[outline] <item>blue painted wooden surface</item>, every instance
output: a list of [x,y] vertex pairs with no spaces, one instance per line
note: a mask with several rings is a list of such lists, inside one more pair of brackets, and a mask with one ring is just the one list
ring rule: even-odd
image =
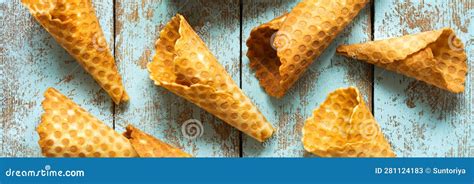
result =
[[375,116],[394,147],[394,151],[400,156],[428,156],[432,157],[455,156],[474,156],[474,131],[473,86],[473,52],[472,48],[474,26],[472,20],[474,2],[467,0],[430,0],[428,1],[375,1],[375,39],[380,39],[448,27],[452,28],[465,45],[468,58],[468,73],[465,92],[457,95],[448,92],[404,76],[377,68],[375,70],[374,106]]
[[[474,6],[470,1],[418,1],[414,3],[398,0],[377,0],[374,4],[374,25],[371,24],[371,10],[368,5],[310,68],[283,99],[277,100],[266,95],[248,65],[246,41],[251,29],[290,10],[299,1],[295,0],[172,0],[115,0],[95,0],[94,5],[109,45],[115,50],[115,57],[127,91],[131,98],[131,102],[123,106],[116,106],[87,73],[79,66],[29,14],[19,1],[0,0],[0,12],[2,27],[0,38],[0,80],[3,88],[0,97],[1,113],[0,142],[0,156],[40,156],[35,128],[40,121],[42,94],[47,87],[55,87],[103,121],[121,131],[127,123],[131,123],[151,134],[196,156],[205,157],[236,157],[240,155],[247,157],[294,157],[309,156],[303,149],[301,142],[301,128],[304,121],[333,89],[354,85],[360,88],[368,105],[374,104],[374,115],[399,156],[473,156],[473,123],[474,109],[472,63],[473,24],[471,20]],[[260,144],[192,104],[153,84],[149,78],[145,67],[154,54],[154,44],[161,29],[176,12],[183,14],[230,74],[274,126],[278,129],[273,138],[264,143]],[[446,26],[452,27],[465,44],[470,65],[465,94],[453,95],[403,76],[379,69],[367,64],[342,57],[334,54],[336,45],[347,43],[358,43],[371,40],[372,34],[378,39],[440,28]],[[187,139],[181,134],[181,125],[188,119],[199,119],[205,127],[203,136],[193,140]]]

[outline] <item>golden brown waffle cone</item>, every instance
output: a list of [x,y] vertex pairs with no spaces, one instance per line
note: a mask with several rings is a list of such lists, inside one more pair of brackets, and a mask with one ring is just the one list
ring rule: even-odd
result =
[[216,116],[231,125],[251,136],[259,141],[263,141],[270,137],[274,131],[271,125],[234,82],[210,51],[205,44],[193,30],[182,15],[176,15],[164,28],[160,34],[160,38],[156,43],[156,53],[152,62],[147,65],[150,72],[150,77],[155,83],[188,100]]
[[394,157],[395,155],[377,123],[369,110],[366,106],[360,93],[356,87],[349,87],[336,90],[330,94],[319,108],[314,110],[312,116],[306,120],[303,129],[303,138],[302,140],[305,150],[321,157]]
[[267,23],[261,25],[253,29],[247,42],[248,50],[247,55],[250,61],[250,66],[256,71],[256,75],[266,92],[273,97],[281,98],[287,91],[299,78],[314,60],[317,57],[321,54],[332,41],[369,1],[365,0],[337,1],[331,0],[303,0],[297,4],[289,14],[277,18]]
[[465,77],[467,73],[467,59],[462,42],[456,37],[454,31],[448,28],[426,32],[389,39],[358,44],[338,46],[337,52],[346,56],[362,60],[374,65],[409,76],[454,93],[459,93],[464,91],[464,87]]
[[177,148],[172,147],[172,146],[157,139],[151,136],[132,126],[133,125],[128,125],[124,134],[130,141],[133,147],[140,157],[192,157],[190,155]]
[[22,0],[22,2],[29,10],[34,17],[55,39],[62,47],[66,49],[68,53],[72,55],[79,63],[98,83],[112,98],[116,104],[127,101],[129,98],[125,91],[120,74],[119,74],[113,57],[106,42],[90,0]]
[[45,99],[42,104],[45,113],[41,116],[41,122],[37,128],[38,133],[40,138],[39,142],[43,155],[50,157],[131,157],[138,156],[128,139],[115,131],[94,117],[72,101],[53,88],[50,88],[44,93]]

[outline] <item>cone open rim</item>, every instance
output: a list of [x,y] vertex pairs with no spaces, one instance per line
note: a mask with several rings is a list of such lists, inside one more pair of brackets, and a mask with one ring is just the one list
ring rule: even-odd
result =
[[[306,120],[302,130],[302,138],[303,146],[305,150],[319,156],[329,156],[333,157],[348,156],[355,156],[359,157],[372,156],[395,156],[388,142],[382,132],[380,127],[365,104],[362,96],[357,88],[352,87],[340,88],[330,93],[322,104],[314,110],[312,115]],[[372,150],[366,151],[368,145],[373,146],[377,146],[382,149],[380,153],[373,155]],[[349,94],[348,98],[342,94]],[[333,110],[326,110],[329,108]]]

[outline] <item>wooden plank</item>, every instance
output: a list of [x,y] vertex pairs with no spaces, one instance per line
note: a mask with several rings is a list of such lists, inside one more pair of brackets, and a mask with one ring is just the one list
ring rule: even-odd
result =
[[474,59],[472,49],[474,27],[472,26],[473,2],[468,0],[451,0],[409,1],[396,0],[392,1],[375,1],[375,40],[447,27],[453,28],[458,36],[465,43],[468,56],[469,68],[465,92],[457,95],[448,92],[404,76],[377,68],[374,73],[375,77],[374,102],[376,119],[380,122],[384,132],[390,140],[398,156],[403,157],[421,156],[426,157],[441,157],[448,156],[459,157],[474,156],[474,130],[472,126],[474,113],[473,104],[472,63]]
[[[112,126],[112,102],[108,96],[96,83],[60,45],[44,30],[21,4],[20,0],[10,1],[0,1],[2,32],[0,46],[0,61],[1,71],[0,80],[2,85],[1,106],[2,110],[0,116],[2,124],[0,131],[1,146],[0,157],[25,157],[40,156],[41,154],[37,141],[39,139],[35,129],[39,122],[42,112],[41,103],[44,91],[49,87],[54,87],[102,120]],[[95,1],[94,5],[109,44],[113,46],[113,5],[112,1]]]
[[[133,0],[116,1],[116,45],[117,59],[124,77],[125,86],[131,98],[129,105],[116,108],[115,122],[117,130],[121,131],[129,123],[133,124],[158,138],[181,148],[195,156],[215,157],[226,156],[239,156],[239,132],[193,104],[175,95],[163,88],[154,85],[149,78],[149,73],[146,68],[146,64],[151,61],[154,54],[154,44],[159,36],[159,32],[176,13],[182,14],[201,37],[218,59],[232,76],[235,81],[239,83],[239,5],[237,0],[227,1],[198,1],[194,0],[182,1],[167,1],[155,0],[138,2]],[[204,127],[203,135],[196,139],[186,139],[181,132],[181,127],[184,122],[191,119],[195,119],[201,121]]]
[[356,62],[352,62],[343,57],[335,55],[335,50],[336,46],[344,43],[355,43],[369,41],[371,37],[370,22],[370,7],[368,6],[362,10],[360,14],[312,65],[287,94],[280,100],[268,96],[260,86],[253,72],[249,67],[249,59],[246,57],[247,49],[245,42],[249,37],[251,29],[276,17],[290,10],[299,0],[293,0],[288,1],[278,0],[264,0],[260,1],[244,0],[243,7],[243,32],[242,41],[243,45],[242,58],[243,62],[242,69],[243,90],[256,104],[271,123],[278,129],[273,138],[262,144],[257,142],[246,136],[243,136],[243,156],[250,157],[256,157],[260,156],[269,157],[298,157],[310,155],[304,151],[301,141],[301,130],[305,119],[309,117],[314,109],[320,105],[331,91],[341,87],[347,87],[353,85],[358,87],[364,95],[367,104],[371,105],[372,77],[372,67],[366,64]]

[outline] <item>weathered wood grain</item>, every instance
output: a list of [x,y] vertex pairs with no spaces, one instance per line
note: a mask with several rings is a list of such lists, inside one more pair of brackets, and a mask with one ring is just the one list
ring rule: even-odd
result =
[[[1,119],[0,136],[0,157],[17,157],[40,156],[35,129],[40,120],[42,95],[47,87],[55,87],[103,121],[121,132],[126,124],[131,123],[151,134],[196,156],[207,157],[221,156],[236,157],[241,152],[244,157],[291,157],[308,156],[301,144],[301,128],[304,121],[326,97],[328,93],[339,87],[358,86],[363,94],[368,105],[374,104],[374,115],[398,155],[402,157],[421,156],[474,156],[474,130],[472,125],[474,121],[473,42],[474,25],[472,19],[474,3],[468,0],[431,0],[419,1],[397,0],[374,0],[374,26],[370,25],[370,8],[366,7],[354,21],[310,68],[282,100],[271,98],[263,91],[248,64],[246,41],[252,28],[268,21],[290,10],[299,0],[228,0],[224,1],[202,0],[114,0],[94,0],[94,6],[109,45],[116,50],[115,56],[127,90],[131,98],[130,103],[115,107],[109,97],[77,63],[31,16],[19,1],[0,0],[1,33],[0,38],[0,72],[1,93],[0,97]],[[262,145],[245,135],[241,135],[238,131],[192,104],[160,87],[154,85],[148,76],[146,65],[154,55],[154,44],[161,29],[177,12],[183,14],[235,80],[274,126],[278,129],[274,137]],[[465,92],[457,95],[444,91],[407,77],[377,68],[367,64],[342,57],[334,54],[336,45],[369,41],[373,32],[375,40],[436,29],[450,26],[464,42],[468,56],[469,69]],[[204,125],[204,136],[193,140],[186,139],[181,132],[181,125],[188,119],[199,119]],[[243,4],[241,16],[239,3]]]
[[299,157],[309,155],[305,153],[301,141],[301,130],[305,119],[310,116],[313,110],[319,106],[330,92],[340,87],[357,86],[364,95],[367,104],[371,105],[372,89],[372,67],[366,64],[347,61],[344,57],[335,55],[335,50],[336,46],[344,43],[353,43],[369,41],[371,37],[370,14],[370,7],[368,6],[362,10],[360,14],[312,65],[287,94],[280,100],[268,96],[260,86],[253,72],[250,68],[248,58],[246,57],[247,49],[245,42],[248,38],[251,30],[255,27],[287,12],[299,1],[295,0],[288,1],[268,0],[253,1],[249,0],[243,0],[243,18],[242,51],[243,59],[242,70],[243,90],[256,104],[271,123],[278,129],[272,138],[263,144],[257,142],[246,136],[243,137],[243,157]]
[[[159,33],[166,23],[177,13],[182,14],[208,46],[220,62],[232,76],[236,83],[240,83],[239,72],[239,20],[240,16],[238,0],[221,1],[193,0],[176,1],[146,0],[139,1],[131,0],[121,0],[116,2],[116,54],[124,80],[126,88],[131,98],[130,103],[125,107],[117,107],[115,113],[116,129],[120,131],[129,123],[133,124],[158,138],[181,148],[195,156],[206,157],[232,157],[239,156],[239,132],[193,104],[175,95],[163,88],[155,85],[149,78],[149,73],[146,68],[146,64],[151,61],[154,54],[154,43],[158,39]],[[191,140],[184,137],[181,131],[181,127],[184,122],[191,119],[196,119],[202,122],[204,128],[202,137]]]
[[[1,148],[0,157],[25,157],[40,156],[41,152],[37,143],[38,136],[35,130],[39,122],[42,113],[41,102],[43,98],[43,92],[49,87],[54,87],[69,97],[103,121],[112,126],[112,102],[108,96],[84,70],[78,64],[36,21],[29,13],[27,9],[21,5],[20,0],[0,0],[1,27],[0,44],[0,63],[1,73],[0,77],[1,89],[0,101],[2,110],[0,116],[2,125],[0,129]],[[94,1],[95,8],[109,45],[113,45],[113,1]]]
[[421,156],[436,157],[450,156],[457,157],[474,156],[474,139],[473,118],[474,114],[473,103],[473,67],[472,63],[474,58],[472,48],[474,27],[472,21],[474,2],[467,0],[453,0],[407,1],[397,0],[395,1],[375,1],[375,40],[438,29],[444,27],[450,27],[454,29],[457,35],[464,42],[468,56],[469,69],[466,84],[465,92],[456,95],[413,79],[378,68],[375,69],[374,107],[375,115],[392,144],[398,156],[403,157]]

